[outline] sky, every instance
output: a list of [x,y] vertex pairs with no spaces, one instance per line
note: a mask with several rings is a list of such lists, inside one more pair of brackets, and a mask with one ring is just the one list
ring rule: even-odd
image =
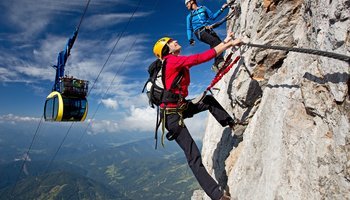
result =
[[[182,47],[182,54],[187,55],[202,52],[210,47],[198,41],[193,47],[189,45],[186,35],[186,15],[189,13],[182,0],[91,0],[65,68],[65,74],[89,81],[91,90],[87,98],[89,103],[89,110],[86,121],[73,124],[79,128],[88,127],[87,134],[109,133],[114,134],[129,131],[137,132],[141,135],[153,137],[153,133],[155,124],[156,110],[149,107],[146,95],[141,92],[144,84],[148,77],[147,69],[150,63],[155,60],[152,50],[155,42],[163,36],[169,36],[177,40]],[[8,129],[26,126],[30,123],[34,132],[37,125],[41,118],[46,97],[51,91],[55,76],[55,70],[51,67],[57,63],[57,54],[64,49],[68,39],[78,25],[88,0],[2,0],[0,6],[0,125]],[[212,61],[191,69],[191,81],[189,98],[194,97],[205,89],[215,75],[210,69]],[[185,121],[195,139],[202,138],[205,129],[208,112]],[[198,3],[206,6],[214,12],[222,6],[226,0],[202,0]],[[44,122],[43,126],[53,127],[57,129],[69,126],[67,122],[62,122],[58,125],[53,122]],[[225,24],[215,30],[221,38],[225,38]],[[135,15],[131,17],[136,9]]]

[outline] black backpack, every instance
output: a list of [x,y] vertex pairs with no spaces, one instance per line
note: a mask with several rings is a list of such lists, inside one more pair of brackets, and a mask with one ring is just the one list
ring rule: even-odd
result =
[[[157,59],[150,65],[148,69],[149,77],[144,86],[142,92],[146,91],[149,101],[150,106],[153,108],[156,106],[158,106],[162,103],[175,103],[179,101],[181,97],[179,94],[175,94],[171,92],[168,90],[164,89],[165,83],[165,78],[163,75],[165,71],[165,64],[166,60],[162,61],[159,59]],[[176,87],[180,81],[182,77],[182,73],[179,73],[179,74],[175,79],[172,84],[170,89],[172,89]]]
[[165,83],[165,78],[163,75],[165,72],[165,59],[164,61],[157,59],[150,65],[148,70],[149,74],[149,77],[145,84],[143,88],[142,93],[146,90],[147,95],[149,100],[149,105],[153,108],[157,107],[157,116],[155,132],[155,149],[157,149],[158,129],[162,121],[160,118],[159,106],[163,103],[166,105],[168,103],[177,103],[182,98],[181,95],[173,93],[170,90],[175,88],[181,80],[183,76],[183,72],[181,71],[174,80],[169,90],[168,90],[164,89]]

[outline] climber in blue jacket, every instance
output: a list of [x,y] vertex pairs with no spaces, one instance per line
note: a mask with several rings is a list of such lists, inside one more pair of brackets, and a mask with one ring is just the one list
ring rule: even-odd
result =
[[[193,34],[196,35],[197,39],[205,43],[210,45],[210,49],[214,47],[221,43],[221,40],[215,32],[210,26],[211,22],[217,18],[224,10],[229,5],[223,4],[220,10],[214,13],[211,10],[204,6],[198,6],[196,0],[185,0],[185,4],[187,8],[190,12],[187,17],[187,35],[190,45],[194,45],[195,42],[193,38]],[[214,71],[218,71],[222,66],[224,62],[223,54],[216,57],[212,68]]]

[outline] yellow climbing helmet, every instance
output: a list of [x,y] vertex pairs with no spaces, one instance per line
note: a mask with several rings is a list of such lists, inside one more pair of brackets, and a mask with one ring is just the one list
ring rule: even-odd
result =
[[162,52],[164,48],[167,44],[171,38],[167,37],[162,37],[164,38],[159,39],[155,44],[153,48],[153,52],[157,58],[158,57],[159,59],[163,59],[161,58],[165,55],[162,55]]

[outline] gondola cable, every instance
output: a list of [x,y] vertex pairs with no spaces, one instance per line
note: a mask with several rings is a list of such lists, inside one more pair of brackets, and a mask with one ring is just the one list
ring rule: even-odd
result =
[[[135,40],[129,49],[126,56],[124,58],[122,62],[117,69],[117,70],[110,84],[103,95],[101,99],[103,99],[108,93],[111,87],[119,72],[124,63],[125,63],[126,59],[129,55],[137,40]],[[98,103],[97,107],[95,111],[92,116],[90,121],[84,130],[78,142],[79,143],[80,143],[83,137],[87,131],[93,120],[96,114],[100,107],[101,103],[102,102]],[[119,86],[118,84],[117,88]]]
[[[138,39],[139,38],[137,38],[130,47],[128,51],[126,56],[124,58],[122,62],[117,69],[118,69],[115,73],[115,74],[110,84],[104,93],[102,97],[102,99],[107,95],[116,77],[119,72],[119,71],[124,64],[130,53],[136,43]],[[87,132],[87,131],[91,124],[93,120],[92,120],[95,116],[100,107],[101,103],[99,103],[95,111],[92,116],[91,120],[90,121],[84,130],[80,138],[78,143],[80,143],[81,142],[83,137]],[[159,0],[157,0],[155,4],[154,3],[154,8],[151,10],[155,10],[159,2]],[[118,84],[117,88],[119,86]],[[144,23],[143,25],[145,25]],[[142,31],[142,28],[141,29]]]
[[118,38],[109,54],[101,69],[93,83],[90,90],[88,94],[90,94],[91,91],[94,87],[97,81],[109,60],[113,53],[121,38],[124,34],[130,23],[136,12],[140,5],[141,1],[142,0],[139,0],[137,7],[135,9],[129,19],[126,25],[123,30],[119,35]]
[[[36,128],[36,130],[32,138],[31,143],[26,153],[28,156],[33,146],[35,140],[39,132],[39,130],[41,126],[42,122],[44,118],[44,115],[42,115],[38,124]],[[18,174],[16,178],[16,180],[14,185],[12,188],[10,195],[11,199],[13,199],[14,198],[14,194],[17,184],[19,180],[19,178],[23,170],[26,163],[27,159],[24,159]],[[82,16],[81,17],[76,31],[78,31],[79,30],[84,18],[91,0],[88,0],[87,4],[86,5]],[[72,122],[71,127],[73,124]],[[71,126],[69,129],[70,130]]]
[[[102,97],[102,99],[107,95],[115,79],[120,71],[121,68],[124,64],[130,53],[137,41],[137,38],[130,47],[128,51],[126,56],[124,58],[122,62],[117,69],[112,80],[110,84],[104,93]],[[78,142],[79,143],[80,143],[83,137],[87,132],[87,131],[91,124],[96,114],[100,107],[101,103],[102,102],[100,102],[97,107],[90,120],[90,121],[87,125],[82,134]],[[158,5],[159,0],[157,0],[155,4],[155,8],[156,7],[157,3]],[[139,6],[135,9],[134,13],[136,13],[137,10]],[[111,52],[110,56],[111,55],[114,49],[113,48]],[[130,23],[131,19],[131,17],[129,20]],[[140,3],[142,1],[139,1],[139,5]],[[107,60],[105,64],[106,64],[108,60]],[[108,58],[109,59],[110,55]],[[152,10],[154,10],[153,8]]]
[[[94,87],[100,75],[104,69],[114,50],[119,42],[119,41],[121,37],[124,33],[134,15],[140,4],[141,0],[140,0],[137,7],[130,18],[122,33],[119,37],[117,41],[113,47],[107,59],[99,73],[94,82],[88,94],[90,94],[91,91]],[[52,163],[57,155],[69,133],[74,123],[75,122],[72,122],[69,128],[66,133],[66,134],[58,148],[55,154],[50,161],[45,171],[46,172],[48,171]],[[42,122],[43,116],[42,117],[37,128],[31,144],[29,149],[28,149],[27,153],[29,153],[33,144],[37,134],[40,126]],[[24,161],[21,169],[17,178],[15,185],[13,188],[11,195],[13,198],[13,194],[20,175],[22,171],[25,161]],[[83,16],[80,21],[78,26],[77,30],[79,30],[88,6],[90,2],[90,0],[88,0],[87,6],[85,8]],[[128,55],[124,58],[123,63],[124,63],[130,52],[132,48],[132,47],[129,50]],[[117,74],[115,74],[115,76],[112,81],[111,84],[112,85]],[[96,112],[97,114],[98,108],[94,114],[95,116]],[[132,46],[136,43],[136,41],[135,40]],[[108,90],[107,89],[106,94],[109,90],[109,87]],[[83,135],[85,133],[84,131]],[[86,129],[87,130],[88,126]]]
[[[16,187],[19,180],[19,178],[23,170],[26,163],[27,159],[24,159],[22,163],[21,167],[17,175],[14,186],[12,188],[10,197],[11,197],[12,200],[14,197],[13,195]],[[36,130],[33,137],[31,141],[31,143],[26,153],[26,155],[29,155],[29,153],[33,145],[38,133],[43,120],[44,116],[42,115],[40,120],[36,128]]]
[[[136,12],[136,11],[139,7],[141,2],[141,0],[139,0],[138,6],[136,8],[133,12],[133,13],[129,19],[128,23],[127,24],[122,32],[119,36],[110,53],[105,62],[98,75],[94,81],[94,82],[88,94],[93,90],[94,86],[96,83],[100,75],[104,69],[110,58],[112,54],[120,40],[122,36],[126,30],[129,25],[131,20],[134,16]],[[63,145],[74,123],[75,122],[72,122],[64,137],[54,155],[50,161],[50,162],[47,167],[45,171],[45,172],[49,172],[48,171],[51,166],[51,165],[55,159],[55,158]]]
[[75,78],[72,76],[68,76],[64,74],[66,62],[67,62],[71,50],[77,37],[82,23],[90,3],[90,0],[88,0],[83,13],[81,17],[77,27],[73,34],[69,39],[64,50],[59,53],[57,59],[57,64],[53,66],[56,70],[55,80],[53,88],[51,93],[47,96],[44,107],[44,115],[45,121],[84,121],[86,117],[88,110],[88,103],[86,98],[88,89],[88,81]]

